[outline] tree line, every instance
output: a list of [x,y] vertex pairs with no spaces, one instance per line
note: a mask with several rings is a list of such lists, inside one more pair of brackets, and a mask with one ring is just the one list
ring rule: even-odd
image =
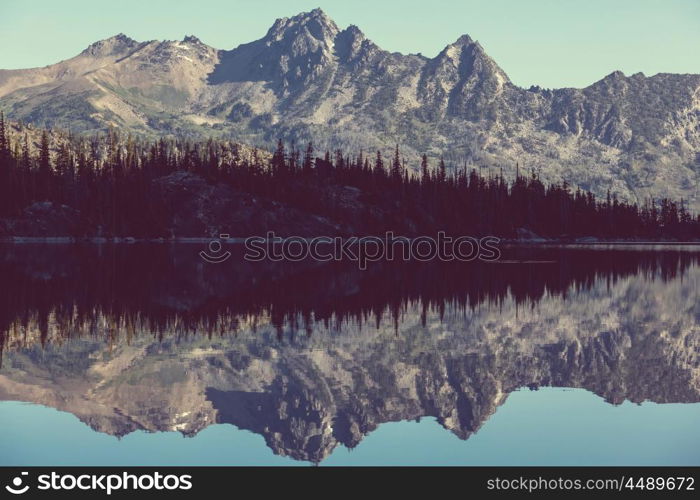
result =
[[[406,314],[410,323],[417,310],[423,327],[429,317],[465,318],[475,310],[507,308],[510,301],[517,307],[530,309],[547,297],[569,300],[572,293],[594,291],[597,283],[614,284],[636,275],[652,276],[660,283],[684,278],[689,269],[700,264],[700,255],[696,252],[617,250],[600,259],[600,252],[593,249],[529,248],[504,249],[504,258],[556,261],[557,265],[538,266],[537,273],[529,266],[495,266],[485,263],[392,261],[361,271],[351,262],[334,262],[320,267],[309,263],[287,263],[282,270],[271,263],[259,263],[252,274],[238,255],[225,266],[204,266],[203,275],[192,272],[192,264],[200,262],[197,245],[109,245],[104,248],[91,245],[56,245],[49,249],[34,247],[11,249],[11,258],[0,260],[0,276],[13,286],[0,287],[0,354],[7,343],[23,345],[39,339],[41,344],[84,336],[104,339],[110,343],[142,334],[158,338],[184,338],[196,335],[214,337],[234,334],[249,327],[293,339],[297,334],[310,335],[313,330],[342,334],[349,325],[351,331],[377,328],[391,324],[397,332]],[[199,282],[226,284],[213,295],[210,289],[197,288]],[[188,307],[182,308],[181,294],[186,294]]]
[[11,141],[4,118],[0,114],[0,217],[17,217],[32,203],[46,201],[77,209],[86,219],[80,235],[167,237],[172,206],[165,193],[154,187],[154,181],[179,171],[192,173],[211,183],[223,183],[235,190],[270,200],[361,229],[366,234],[380,234],[390,230],[405,234],[424,234],[441,231],[453,234],[516,236],[521,227],[546,238],[580,237],[688,240],[700,238],[700,217],[691,215],[684,200],[648,199],[642,205],[617,199],[613,193],[600,200],[590,192],[563,182],[545,184],[534,172],[518,174],[509,182],[502,173],[485,176],[468,166],[448,168],[443,159],[433,166],[425,155],[414,160],[421,163],[418,170],[411,169],[397,146],[392,157],[385,158],[381,151],[349,155],[340,150],[317,156],[312,143],[302,148],[279,141],[273,154],[256,149],[243,151],[239,144],[221,140],[193,141],[181,138],[162,138],[153,142],[119,135],[116,131],[90,137],[68,135],[52,146],[48,132],[43,131],[37,148],[31,148],[26,132]]

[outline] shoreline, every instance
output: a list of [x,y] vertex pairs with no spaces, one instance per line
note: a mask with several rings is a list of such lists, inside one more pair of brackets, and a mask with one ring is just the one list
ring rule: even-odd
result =
[[[122,237],[72,237],[68,236],[48,237],[0,236],[0,244],[106,244],[110,245],[119,244],[207,244],[213,241],[217,241],[227,244],[242,244],[254,236],[221,238],[209,237],[144,238]],[[609,240],[593,239],[589,237],[574,239],[543,239],[522,240],[501,238],[499,244],[505,246],[527,246],[536,247],[559,246],[582,246],[586,247],[605,246],[636,246],[640,245],[647,246],[659,245],[668,246],[700,246],[700,240],[688,241],[660,240]],[[309,241],[314,237],[302,238]]]

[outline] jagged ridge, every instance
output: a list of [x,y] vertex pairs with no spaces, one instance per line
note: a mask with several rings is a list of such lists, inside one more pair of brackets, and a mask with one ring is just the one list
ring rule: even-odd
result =
[[432,157],[451,151],[450,164],[472,163],[513,173],[517,162],[526,169],[536,169],[548,182],[565,180],[603,196],[608,189],[624,198],[640,202],[650,196],[688,199],[692,209],[699,210],[700,75],[623,76],[619,71],[584,89],[525,89],[515,86],[477,42],[464,35],[433,58],[387,52],[375,45],[355,25],[341,30],[320,8],[291,18],[278,19],[262,39],[228,50],[217,50],[188,35],[181,41],[135,41],[122,34],[93,44],[74,58],[44,68],[0,71],[0,106],[10,117],[40,124],[93,132],[113,125],[144,134],[229,135],[242,142],[271,146],[278,136],[299,143],[313,139],[320,148],[368,149],[388,148],[399,142],[407,153],[428,152]]

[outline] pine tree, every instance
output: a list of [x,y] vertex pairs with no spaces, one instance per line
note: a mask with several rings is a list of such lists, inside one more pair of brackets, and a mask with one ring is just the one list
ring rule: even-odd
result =
[[52,175],[50,158],[49,141],[48,133],[44,130],[41,135],[40,144],[38,155],[37,188],[37,193],[39,200],[49,200],[52,186]]
[[439,169],[439,175],[438,180],[440,184],[444,184],[446,180],[447,176],[446,171],[446,167],[443,156],[440,158]]
[[395,153],[392,163],[391,175],[394,180],[402,179],[400,155],[398,143],[396,146]]
[[11,173],[10,171],[11,167],[10,163],[11,159],[5,128],[4,114],[0,110],[0,214],[5,214],[9,212],[12,204],[11,196],[13,196],[10,185]]
[[309,142],[307,146],[303,162],[303,168],[306,173],[310,172],[313,167],[314,157],[313,159],[314,150],[312,142]]
[[375,166],[374,166],[376,175],[377,174],[384,174],[384,166],[382,158],[381,151],[377,150],[375,162]]
[[273,155],[271,165],[274,171],[280,172],[284,169],[285,165],[285,155],[286,157],[284,142],[280,139],[278,139],[277,147]]
[[27,132],[26,131],[23,138],[22,149],[21,166],[27,176],[28,176],[31,169],[31,162],[29,145]]
[[4,112],[0,111],[0,161],[5,160],[9,157],[9,147],[4,116]]
[[428,159],[426,154],[422,154],[421,165],[421,181],[424,185],[428,183],[430,174],[429,173],[429,168]]

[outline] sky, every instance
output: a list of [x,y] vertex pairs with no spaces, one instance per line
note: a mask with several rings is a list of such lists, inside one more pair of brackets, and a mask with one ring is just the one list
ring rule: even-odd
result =
[[[700,459],[700,404],[658,404],[647,402],[638,405],[627,401],[620,405],[612,405],[586,390],[543,387],[536,391],[522,390],[513,392],[476,433],[464,442],[429,417],[420,421],[384,423],[365,437],[353,451],[339,445],[321,465],[386,465],[569,465],[696,465]],[[71,465],[217,466],[234,465],[288,466],[309,464],[273,454],[260,435],[225,424],[211,425],[193,437],[185,438],[177,432],[134,432],[120,439],[94,430],[71,414],[28,403],[1,401],[0,406],[0,426],[3,430],[3,446],[0,450],[0,466]]]
[[537,85],[547,88],[586,86],[618,69],[629,75],[640,71],[649,76],[660,72],[700,73],[700,0],[420,0],[122,0],[109,2],[94,0],[0,0],[0,68],[7,69],[42,66],[72,57],[93,42],[122,32],[136,40],[181,39],[188,33],[217,48],[228,49],[263,36],[276,18],[291,16],[320,6],[342,28],[353,23],[383,49],[405,53],[419,53],[431,57],[463,34],[468,34],[479,42],[516,84],[526,87]]

